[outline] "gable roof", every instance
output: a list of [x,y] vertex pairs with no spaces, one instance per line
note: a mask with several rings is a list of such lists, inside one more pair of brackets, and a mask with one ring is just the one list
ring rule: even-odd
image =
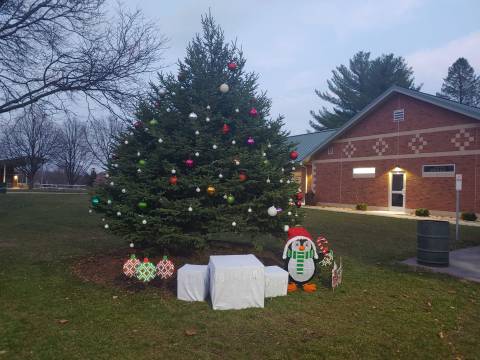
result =
[[322,150],[332,141],[336,139],[373,111],[387,100],[394,94],[402,94],[440,107],[469,117],[480,121],[480,108],[470,106],[429,94],[415,90],[409,89],[394,85],[388,89],[364,108],[341,127],[335,131],[326,139],[325,139],[314,148],[307,156]]
[[322,131],[290,136],[288,137],[288,141],[296,145],[296,150],[299,154],[297,160],[302,161],[314,152],[317,147],[322,144],[333,134],[338,130],[336,129],[327,129]]

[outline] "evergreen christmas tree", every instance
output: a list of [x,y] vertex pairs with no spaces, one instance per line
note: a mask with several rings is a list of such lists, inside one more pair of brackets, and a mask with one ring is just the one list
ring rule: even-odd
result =
[[120,139],[113,157],[110,161],[107,180],[92,199],[92,208],[104,214],[105,227],[135,243],[167,249],[191,249],[202,244],[208,234],[235,231],[250,233],[280,233],[286,226],[301,222],[299,187],[293,180],[293,172],[299,165],[295,163],[296,153],[288,141],[281,117],[275,120],[270,119],[269,112],[271,103],[264,92],[258,92],[257,74],[244,71],[245,58],[235,43],[225,44],[223,30],[216,24],[210,14],[202,18],[203,34],[197,35],[187,47],[187,55],[183,62],[179,61],[179,75],[159,74],[159,85],[152,85],[150,96],[139,106],[138,119]]

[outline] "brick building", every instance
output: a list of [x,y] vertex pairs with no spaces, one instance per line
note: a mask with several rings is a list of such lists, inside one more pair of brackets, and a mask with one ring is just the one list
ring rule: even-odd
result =
[[311,179],[306,189],[314,193],[314,202],[321,205],[351,207],[364,202],[372,209],[405,211],[409,212],[417,208],[427,208],[437,214],[450,214],[455,211],[455,174],[462,174],[463,188],[460,202],[462,211],[480,211],[480,143],[480,108],[471,107],[420,92],[393,86],[370,104],[342,127],[332,132],[314,148],[307,152],[302,153],[305,172],[304,178],[311,172]]

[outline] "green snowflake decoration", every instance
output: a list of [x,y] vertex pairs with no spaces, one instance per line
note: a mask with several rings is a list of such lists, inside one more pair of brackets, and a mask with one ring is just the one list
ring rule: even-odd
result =
[[156,275],[156,268],[154,264],[150,262],[149,262],[148,258],[144,258],[144,262],[137,266],[136,271],[136,276],[139,280],[144,282],[148,282],[154,279]]

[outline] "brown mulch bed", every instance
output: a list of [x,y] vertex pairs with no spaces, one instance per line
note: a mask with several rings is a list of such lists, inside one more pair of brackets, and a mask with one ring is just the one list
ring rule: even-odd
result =
[[[141,250],[132,251],[129,249],[81,258],[72,265],[72,269],[74,274],[84,281],[134,292],[138,292],[150,288],[156,288],[161,292],[171,296],[176,296],[176,271],[172,279],[164,280],[157,278],[146,284],[136,279],[127,278],[122,271],[123,264],[129,257],[131,253],[135,253],[137,257],[142,261],[143,257]],[[169,256],[177,269],[186,264],[199,264],[204,265],[208,264],[210,254],[212,255],[248,254],[252,253],[266,266],[274,265],[283,266],[281,255],[269,251],[255,252],[253,248],[244,246],[224,244],[218,244],[213,247],[208,247],[189,256]],[[157,264],[162,258],[162,256],[154,256],[148,258],[152,263]]]

